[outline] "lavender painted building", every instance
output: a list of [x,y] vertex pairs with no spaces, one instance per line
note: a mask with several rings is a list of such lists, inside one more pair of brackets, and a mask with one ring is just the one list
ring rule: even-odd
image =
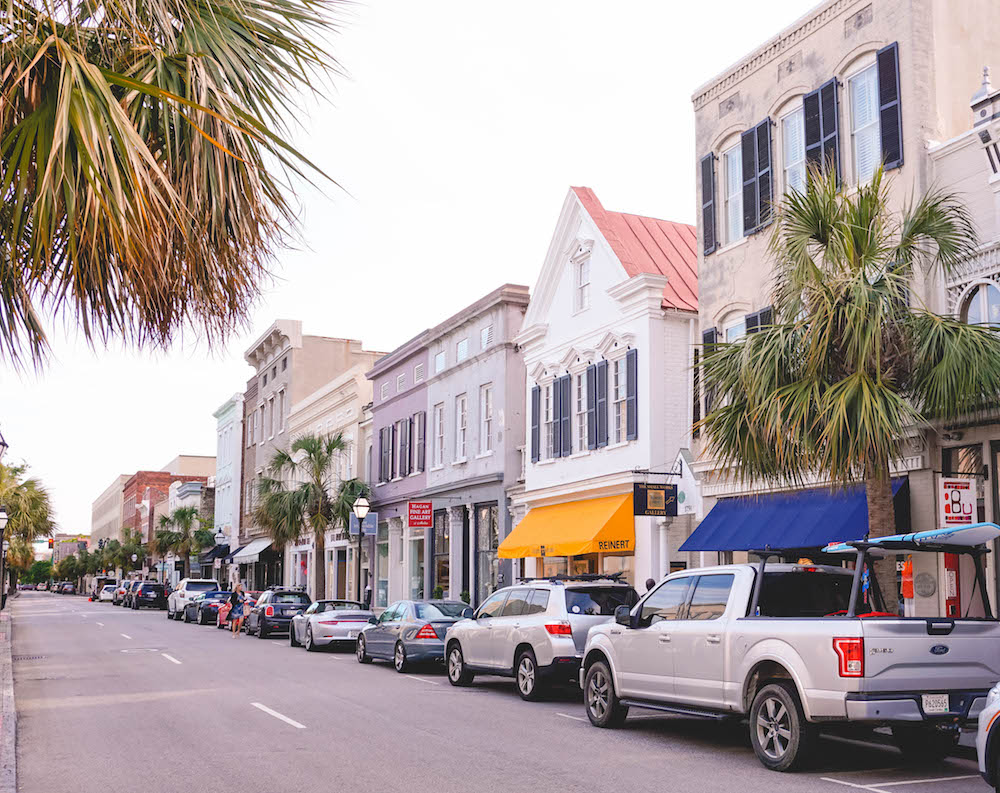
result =
[[[373,509],[380,515],[374,549],[374,606],[383,607],[397,599],[431,597],[438,586],[447,598],[458,598],[466,591],[475,605],[490,591],[510,581],[509,563],[497,560],[496,547],[510,529],[511,520],[506,490],[518,481],[521,471],[520,449],[524,435],[524,366],[513,343],[528,303],[529,287],[508,284],[500,287],[430,330],[425,331],[379,361],[367,375],[374,385],[370,482],[374,483]],[[408,501],[432,501],[433,529],[411,527],[407,519]]]

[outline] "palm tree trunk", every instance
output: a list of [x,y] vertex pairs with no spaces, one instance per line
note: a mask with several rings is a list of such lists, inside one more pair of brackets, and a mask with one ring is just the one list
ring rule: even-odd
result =
[[[891,483],[887,463],[882,462],[878,465],[871,466],[865,484],[867,500],[869,531],[869,539],[888,536],[895,533],[895,517]],[[893,556],[874,562],[874,569],[887,611],[896,611],[898,607],[898,596],[895,571],[895,561]]]
[[314,601],[326,598],[325,585],[325,532],[316,532],[314,546],[315,590],[313,596]]

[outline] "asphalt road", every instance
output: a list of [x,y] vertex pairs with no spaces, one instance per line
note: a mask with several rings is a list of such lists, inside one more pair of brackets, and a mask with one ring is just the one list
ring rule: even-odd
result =
[[866,743],[826,739],[821,763],[806,773],[776,774],[761,767],[748,744],[745,727],[633,710],[623,730],[598,730],[588,723],[577,695],[567,691],[543,703],[522,703],[508,680],[480,677],[470,689],[451,688],[442,669],[428,668],[401,675],[385,664],[359,665],[351,652],[306,653],[279,637],[263,640],[166,620],[164,612],[135,612],[70,596],[26,592],[12,604],[15,690],[19,715],[18,772],[20,793],[70,793],[218,791],[240,793],[323,793],[348,785],[355,791],[503,792],[523,790],[592,791],[873,791],[877,793],[986,793],[972,761],[958,758],[926,768],[901,768],[901,757],[894,749]]

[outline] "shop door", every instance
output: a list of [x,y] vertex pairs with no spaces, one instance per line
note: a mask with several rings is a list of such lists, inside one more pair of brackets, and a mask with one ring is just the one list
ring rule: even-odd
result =
[[346,591],[347,577],[347,564],[346,551],[342,549],[336,550],[337,590],[336,599],[346,599],[347,595]]

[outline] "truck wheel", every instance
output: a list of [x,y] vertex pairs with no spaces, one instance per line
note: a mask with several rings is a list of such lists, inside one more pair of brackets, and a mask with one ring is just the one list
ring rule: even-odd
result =
[[616,728],[624,725],[629,708],[621,704],[614,689],[613,677],[606,662],[598,660],[588,668],[584,684],[584,695],[586,711],[590,722],[595,726],[605,728]]
[[816,727],[806,720],[793,684],[778,681],[762,688],[755,697],[750,711],[749,728],[751,743],[760,762],[770,770],[785,771],[798,767],[808,760],[816,743],[817,735]]
[[897,725],[892,728],[894,742],[909,763],[918,764],[929,764],[941,761],[953,751],[957,743],[959,735],[957,731],[943,730],[925,726]]

